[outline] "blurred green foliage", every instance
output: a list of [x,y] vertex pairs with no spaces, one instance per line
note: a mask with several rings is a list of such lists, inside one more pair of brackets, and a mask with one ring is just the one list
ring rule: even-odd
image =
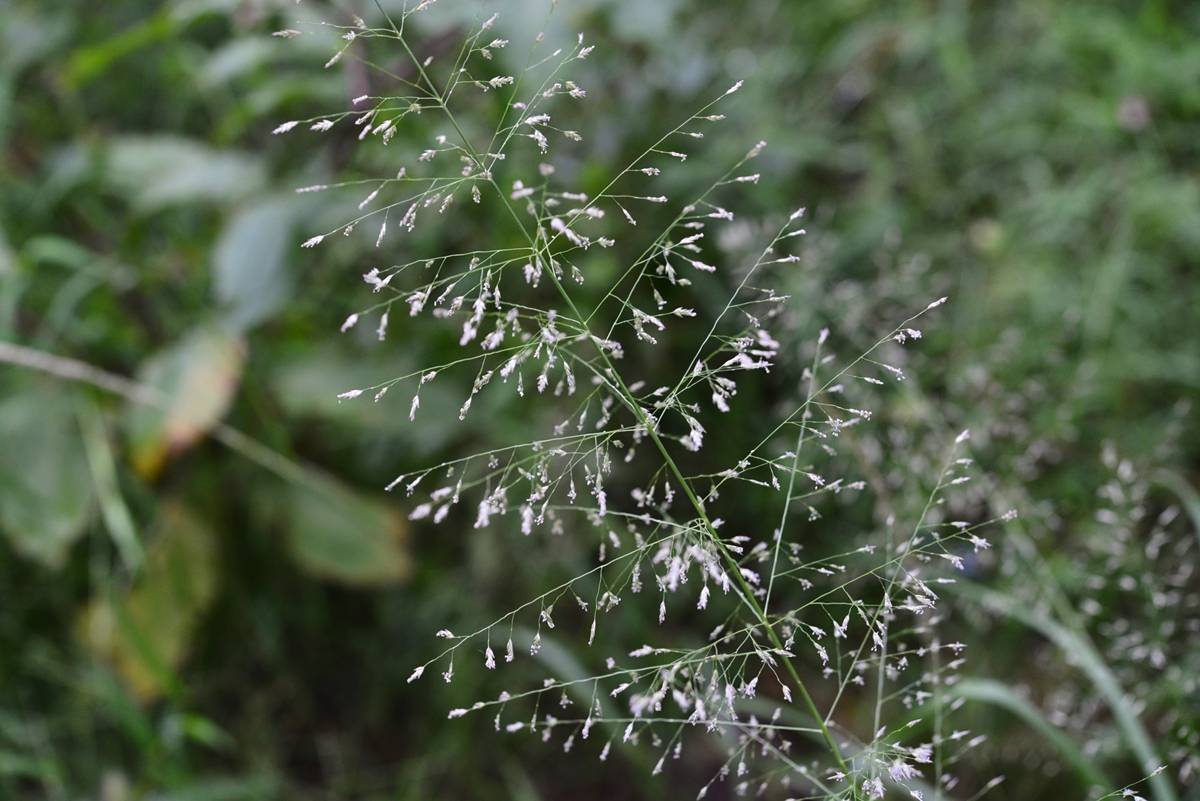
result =
[[[615,775],[588,761],[553,759],[537,744],[494,735],[484,721],[444,722],[445,709],[474,701],[483,670],[465,665],[453,686],[419,689],[403,681],[446,621],[490,619],[588,557],[561,541],[530,554],[510,538],[450,528],[410,531],[402,505],[379,489],[401,470],[546,426],[500,400],[461,425],[434,415],[411,427],[401,404],[337,404],[336,393],[410,371],[453,350],[443,332],[399,324],[382,347],[369,329],[338,336],[340,320],[361,305],[366,242],[353,237],[312,255],[296,243],[348,216],[356,199],[293,193],[295,186],[395,172],[395,152],[422,146],[431,122],[403,131],[388,151],[362,150],[341,134],[271,138],[273,124],[341,105],[379,77],[351,59],[327,71],[328,40],[271,38],[298,14],[344,19],[331,5],[263,0],[204,0],[8,3],[0,12],[0,340],[89,364],[154,395],[151,404],[37,371],[0,363],[0,796],[194,799],[665,797],[643,766]],[[769,140],[761,183],[737,208],[749,222],[807,202],[812,220],[803,263],[783,288],[796,298],[788,324],[799,337],[831,324],[850,349],[936,296],[951,294],[948,316],[929,328],[911,379],[880,426],[897,450],[971,426],[992,497],[1022,508],[1028,570],[985,562],[974,580],[1047,604],[1078,631],[1102,637],[1107,609],[1129,614],[1130,600],[1094,580],[1114,566],[1101,545],[1112,533],[1095,519],[1113,468],[1100,459],[1105,441],[1157,484],[1134,484],[1148,518],[1180,498],[1194,510],[1200,437],[1190,405],[1200,383],[1200,9],[1193,3],[838,3],[562,2],[549,19],[556,36],[582,30],[599,45],[579,112],[592,159],[568,168],[590,186],[736,76],[749,79],[724,134],[707,142],[695,178],[666,177],[672,188],[704,183],[759,139]],[[978,675],[1025,689],[1036,704],[977,682],[979,728],[995,734],[973,776],[1008,773],[1007,798],[1074,798],[1084,787],[1060,766],[1132,780],[1143,775],[1102,709],[1086,754],[1051,747],[1072,714],[1036,718],[1063,685],[1081,706],[1094,691],[1047,634],[1014,618],[964,614],[963,626],[992,633],[970,652]],[[1138,713],[1181,787],[1196,780],[1198,653],[1174,653],[1160,677],[1105,651],[1113,679],[1139,698]],[[747,391],[711,458],[740,454],[740,432],[790,384],[787,375],[755,397]],[[467,212],[448,230],[419,230],[404,248],[436,253],[489,228]],[[501,28],[516,39],[546,18],[540,2],[503,2]],[[486,7],[461,3],[426,33],[435,44]],[[878,461],[900,496],[913,462]],[[422,405],[458,407],[450,387],[430,386]],[[654,628],[633,614],[619,618],[633,639]],[[569,651],[547,648],[556,670],[571,673]]]

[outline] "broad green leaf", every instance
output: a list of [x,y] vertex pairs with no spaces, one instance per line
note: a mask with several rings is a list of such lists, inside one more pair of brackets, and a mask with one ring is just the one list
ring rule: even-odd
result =
[[267,319],[285,303],[290,295],[292,286],[285,261],[289,248],[296,207],[294,203],[281,199],[271,199],[245,208],[235,209],[225,226],[216,245],[213,263],[215,293],[231,324],[241,330]]
[[246,153],[214,149],[198,142],[173,136],[156,135],[152,136],[123,136],[112,139],[108,146],[106,176],[109,183],[128,197],[139,208],[148,211],[179,203],[203,202],[226,203],[248,195],[261,188],[265,177],[264,167],[258,159]]
[[375,585],[391,583],[407,577],[412,569],[406,549],[407,522],[397,511],[381,501],[374,500],[324,479],[288,486],[291,512],[289,543],[293,557],[308,573],[354,585]]
[[153,405],[134,405],[129,408],[126,418],[131,447],[131,459],[136,469],[144,475],[154,476],[169,457],[191,446],[215,425],[227,411],[241,376],[245,355],[243,342],[236,335],[218,326],[206,326],[196,330],[179,343],[151,358],[139,373],[139,381],[159,393],[160,401]]
[[263,36],[255,38],[249,37],[237,39],[216,50],[197,73],[197,81],[200,87],[207,89],[219,88],[230,82],[264,66],[279,53],[279,40]]
[[[409,421],[409,405],[417,384],[411,380],[397,384],[378,402],[373,402],[373,392],[349,402],[339,401],[336,395],[350,389],[371,387],[390,377],[408,372],[419,366],[408,357],[394,355],[390,349],[380,357],[346,342],[335,342],[311,348],[303,353],[279,358],[272,366],[272,383],[279,402],[290,417],[317,417],[381,432],[403,435],[405,447],[416,453],[429,453],[462,433],[464,426],[470,427],[487,418],[468,416],[466,424],[457,420],[457,416],[431,413],[438,408],[457,408],[462,402],[447,383],[434,382],[421,389],[421,408],[414,423]],[[476,399],[476,409],[484,409],[492,396],[482,396]],[[376,325],[373,318],[359,322],[360,326]]]
[[214,536],[179,504],[169,503],[163,507],[156,525],[157,537],[147,552],[144,567],[132,587],[123,593],[94,599],[84,611],[81,622],[81,635],[93,654],[111,664],[138,699],[149,702],[174,686],[174,672],[186,655],[192,631],[215,594],[217,562]]
[[407,364],[397,368],[394,363],[386,366],[356,352],[352,346],[325,343],[308,349],[302,354],[281,356],[272,367],[272,382],[280,403],[290,416],[315,416],[351,422],[371,427],[412,428],[407,418],[407,406],[403,406],[404,414],[398,415],[391,402],[374,403],[364,395],[365,403],[345,403],[338,400],[337,395],[349,389],[371,386],[383,380],[391,373],[407,369]]
[[3,11],[3,18],[0,22],[0,73],[13,76],[20,70],[40,59],[51,57],[60,50],[71,31],[71,23],[68,16],[42,13],[32,4],[24,8],[8,4]]
[[14,394],[0,402],[0,502],[0,528],[16,551],[47,566],[56,567],[62,564],[71,545],[82,533],[91,513],[93,497],[91,479],[75,414],[72,391],[58,384],[49,385],[38,382],[18,385]]
[[176,21],[163,9],[156,14],[147,16],[137,24],[125,28],[115,35],[89,46],[76,48],[71,54],[64,71],[64,77],[69,84],[81,86],[101,76],[117,61],[171,36],[176,30]]

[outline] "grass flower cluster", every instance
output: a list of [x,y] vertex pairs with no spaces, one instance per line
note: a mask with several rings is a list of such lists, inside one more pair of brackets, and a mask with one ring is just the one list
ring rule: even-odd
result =
[[[586,676],[549,676],[533,687],[510,686],[447,717],[487,714],[498,731],[556,742],[565,751],[587,748],[603,761],[615,746],[651,749],[655,774],[700,738],[715,741],[725,758],[698,796],[723,783],[746,795],[880,799],[894,786],[919,799],[955,790],[955,763],[985,738],[952,725],[957,703],[944,694],[964,662],[965,644],[939,636],[944,589],[974,554],[991,547],[987,533],[1016,513],[958,516],[957,496],[973,478],[969,431],[945,441],[920,514],[842,536],[839,549],[816,552],[809,545],[825,504],[857,503],[873,489],[853,463],[854,440],[870,437],[872,410],[906,375],[899,362],[946,297],[910,311],[860,352],[839,356],[831,328],[811,332],[804,344],[783,346],[774,329],[797,300],[772,288],[801,261],[805,208],[781,212],[755,253],[731,259],[714,244],[734,221],[737,198],[763,180],[753,165],[767,144],[759,142],[691,197],[669,197],[663,183],[676,171],[702,171],[704,139],[718,134],[737,81],[683,119],[589,195],[558,164],[588,142],[565,121],[588,96],[572,70],[595,50],[582,36],[564,48],[536,39],[520,74],[494,73],[494,53],[510,44],[491,32],[496,16],[479,23],[448,61],[424,57],[414,34],[428,1],[372,27],[361,21],[337,29],[342,41],[330,64],[372,44],[386,44],[407,56],[408,70],[392,76],[399,95],[357,97],[351,109],[277,125],[275,134],[352,126],[359,140],[386,146],[398,128],[417,115],[445,126],[420,153],[398,154],[394,177],[302,188],[306,191],[358,191],[357,216],[303,241],[305,249],[365,227],[373,231],[380,262],[362,275],[373,301],[347,317],[341,331],[372,323],[383,341],[399,319],[455,330],[462,356],[338,395],[345,402],[392,403],[397,393],[410,421],[453,410],[421,408],[421,391],[436,380],[461,387],[460,421],[483,393],[507,394],[513,403],[550,409],[558,421],[543,437],[408,471],[386,486],[410,499],[410,519],[454,529],[505,527],[530,538],[567,537],[592,554],[589,569],[489,621],[452,621],[436,635],[445,641],[408,679],[454,681],[455,665],[471,659],[501,673],[552,637],[577,643],[601,669]],[[699,457],[744,388],[798,356],[807,362],[790,403],[741,458],[714,470]],[[451,225],[462,204],[479,204],[501,238],[518,244],[388,260],[419,225]],[[661,641],[629,644],[606,632],[605,619],[619,607],[641,609],[661,626]],[[671,375],[645,375],[633,351],[658,347],[671,336],[694,354]],[[588,307],[576,289],[592,280],[597,252],[613,251],[623,266]],[[724,506],[754,504],[757,527],[730,531],[721,518]],[[478,120],[477,98],[496,92],[504,98],[499,120]],[[642,211],[657,205],[675,211],[666,227],[650,228]],[[869,728],[843,722],[844,707],[871,707]],[[689,621],[685,630],[663,625],[677,615]]]

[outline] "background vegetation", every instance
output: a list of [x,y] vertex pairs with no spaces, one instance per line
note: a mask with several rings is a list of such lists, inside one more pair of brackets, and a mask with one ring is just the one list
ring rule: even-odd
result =
[[[445,711],[495,689],[477,664],[449,686],[404,682],[443,624],[494,617],[587,558],[566,539],[538,552],[503,532],[419,528],[381,487],[397,473],[545,425],[502,400],[458,425],[433,416],[409,425],[406,404],[337,404],[335,394],[435,362],[453,343],[401,323],[382,345],[369,329],[338,335],[341,319],[361,306],[371,243],[350,238],[314,255],[296,243],[344,217],[349,202],[293,192],[336,175],[394,173],[393,150],[361,151],[342,133],[271,138],[274,124],[343,104],[379,78],[351,59],[321,71],[329,42],[271,38],[299,15],[345,20],[346,11],[309,0],[200,0],[37,3],[0,3],[0,340],[43,355],[33,370],[8,350],[0,378],[0,797],[127,799],[663,798],[707,780],[702,755],[673,768],[682,785],[625,755],[617,766],[490,731],[487,719],[445,722]],[[986,743],[960,768],[967,797],[993,774],[1007,775],[995,798],[1082,798],[1091,783],[1117,788],[1166,763],[1166,773],[1139,791],[1160,801],[1200,798],[1199,429],[1191,403],[1200,388],[1200,13],[1195,3],[857,2],[822,3],[562,0],[547,23],[556,36],[582,31],[597,45],[580,120],[595,160],[570,167],[593,183],[733,78],[747,77],[726,130],[694,168],[706,181],[755,140],[768,139],[762,181],[739,211],[749,234],[759,213],[807,203],[811,218],[803,264],[788,278],[796,336],[832,323],[852,348],[933,297],[952,296],[860,458],[892,492],[844,513],[844,525],[903,510],[924,495],[907,491],[945,437],[967,426],[986,481],[978,502],[1022,512],[952,594],[953,620],[970,650],[960,693]],[[740,396],[727,432],[712,436],[713,458],[745,451],[738,430],[795,382],[786,374],[759,396]],[[404,248],[444,248],[489,226],[466,212],[454,225],[419,230]],[[544,3],[501,2],[499,31],[514,38],[544,25]],[[451,9],[423,31],[433,52],[485,7],[442,0]],[[105,390],[69,379],[77,361],[128,380]],[[542,656],[556,671],[572,671],[572,643],[549,644]],[[394,151],[426,140],[421,124],[398,135]],[[432,385],[424,406],[460,401]],[[647,622],[621,617],[633,640]]]

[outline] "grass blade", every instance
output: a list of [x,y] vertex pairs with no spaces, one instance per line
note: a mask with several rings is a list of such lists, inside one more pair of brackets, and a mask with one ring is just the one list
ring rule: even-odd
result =
[[[1088,676],[1096,690],[1105,700],[1130,751],[1134,754],[1141,769],[1148,775],[1163,763],[1156,751],[1149,736],[1117,680],[1089,640],[1029,605],[1020,602],[1000,592],[966,581],[947,586],[967,600],[978,603],[993,612],[1008,617],[1036,630],[1056,645],[1076,665]],[[1148,779],[1155,801],[1178,801],[1178,796],[1165,774],[1157,774]]]
[[948,688],[947,693],[969,701],[988,704],[1010,712],[1036,731],[1054,747],[1062,758],[1071,765],[1082,780],[1093,789],[1109,790],[1114,786],[1104,773],[1086,757],[1075,742],[1063,731],[1049,722],[1037,707],[1003,683],[991,679],[967,678]]

